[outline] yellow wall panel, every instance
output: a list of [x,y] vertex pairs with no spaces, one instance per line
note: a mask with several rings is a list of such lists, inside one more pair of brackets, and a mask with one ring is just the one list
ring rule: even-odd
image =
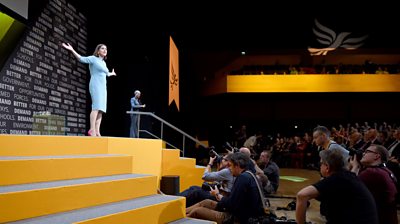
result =
[[227,93],[266,92],[400,92],[400,75],[376,75],[372,74],[348,75],[335,75],[325,74],[323,75],[308,74],[304,75],[229,75],[227,78]]
[[108,152],[111,154],[119,154],[132,155],[133,157],[132,172],[134,173],[149,174],[157,176],[159,180],[161,176],[162,152],[162,141],[160,140],[147,139],[127,138],[108,138]]

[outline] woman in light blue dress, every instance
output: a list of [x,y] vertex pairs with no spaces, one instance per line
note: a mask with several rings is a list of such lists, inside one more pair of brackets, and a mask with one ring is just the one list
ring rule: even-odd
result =
[[106,45],[102,44],[97,45],[94,52],[92,56],[85,57],[78,54],[69,43],[63,43],[62,46],[66,49],[72,52],[75,57],[81,62],[89,65],[90,74],[91,76],[89,86],[89,91],[91,96],[92,104],[92,110],[90,114],[90,129],[88,132],[88,136],[101,136],[100,131],[100,127],[103,113],[106,113],[107,96],[106,77],[112,76],[116,76],[114,69],[110,73],[106,65],[105,60],[107,56],[107,49]]

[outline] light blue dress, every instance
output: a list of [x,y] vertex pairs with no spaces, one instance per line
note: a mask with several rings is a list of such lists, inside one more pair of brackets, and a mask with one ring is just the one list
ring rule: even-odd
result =
[[106,78],[109,72],[107,67],[105,61],[99,57],[94,56],[90,56],[86,57],[80,56],[79,61],[83,63],[89,64],[90,75],[91,75],[89,86],[89,91],[91,96],[92,104],[92,110],[99,110],[106,114],[107,102],[107,85],[106,87],[107,82]]

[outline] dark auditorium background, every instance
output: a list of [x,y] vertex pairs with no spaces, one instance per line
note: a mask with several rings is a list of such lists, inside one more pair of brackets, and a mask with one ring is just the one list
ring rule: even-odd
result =
[[[244,51],[246,55],[267,53],[273,51],[306,50],[308,46],[315,45],[312,28],[316,19],[323,24],[341,32],[350,30],[356,35],[370,35],[362,48],[400,53],[399,18],[391,6],[368,5],[348,6],[334,2],[326,6],[308,3],[303,5],[270,5],[266,2],[226,2],[222,4],[200,1],[181,3],[164,3],[128,1],[88,1],[70,0],[69,2],[86,15],[88,23],[88,52],[92,52],[97,43],[105,43],[109,48],[107,64],[110,69],[114,68],[118,76],[108,79],[108,111],[103,120],[102,131],[104,136],[128,137],[129,117],[125,112],[130,109],[130,99],[136,89],[141,90],[143,103],[147,104],[146,111],[153,112],[192,135],[210,141],[211,144],[218,145],[227,140],[236,128],[243,124],[247,125],[251,131],[261,130],[270,133],[295,133],[299,130],[309,130],[317,124],[326,125],[351,122],[399,122],[398,104],[399,93],[256,93],[221,94],[208,96],[201,96],[204,80],[212,78],[212,74],[231,60],[237,57]],[[169,35],[173,38],[180,52],[181,111],[177,111],[175,107],[168,107],[168,77]],[[30,1],[30,12],[31,18],[43,8],[47,0]]]

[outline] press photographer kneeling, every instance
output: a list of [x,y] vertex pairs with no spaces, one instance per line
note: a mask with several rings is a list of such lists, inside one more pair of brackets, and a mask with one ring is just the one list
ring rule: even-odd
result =
[[186,209],[186,213],[187,217],[209,220],[217,222],[218,224],[225,223],[231,223],[235,220],[239,221],[239,223],[248,223],[249,217],[258,217],[264,214],[264,210],[258,184],[256,178],[252,172],[248,171],[249,165],[251,162],[249,157],[243,153],[239,152],[237,153],[233,153],[228,157],[230,164],[229,168],[231,171],[232,175],[236,177],[236,180],[229,196],[223,196],[218,189],[214,188],[211,192],[216,200],[204,200]]
[[[189,207],[203,200],[207,199],[216,200],[214,196],[210,194],[211,186],[214,190],[215,186],[216,186],[224,196],[228,196],[232,189],[234,178],[228,166],[228,160],[231,154],[229,154],[222,156],[215,152],[213,148],[210,149],[210,159],[204,172],[202,179],[205,181],[202,186],[192,186],[177,195],[186,197],[186,207]],[[212,167],[216,162],[217,166],[217,171],[212,172]]]
[[361,159],[357,159],[357,156],[353,156],[350,161],[350,167],[352,172],[356,173],[372,194],[375,200],[376,206],[378,211],[379,223],[384,224],[398,224],[396,205],[396,196],[397,192],[396,187],[396,180],[392,172],[387,168],[385,163],[388,161],[388,152],[386,148],[380,145],[372,145],[363,152]]

